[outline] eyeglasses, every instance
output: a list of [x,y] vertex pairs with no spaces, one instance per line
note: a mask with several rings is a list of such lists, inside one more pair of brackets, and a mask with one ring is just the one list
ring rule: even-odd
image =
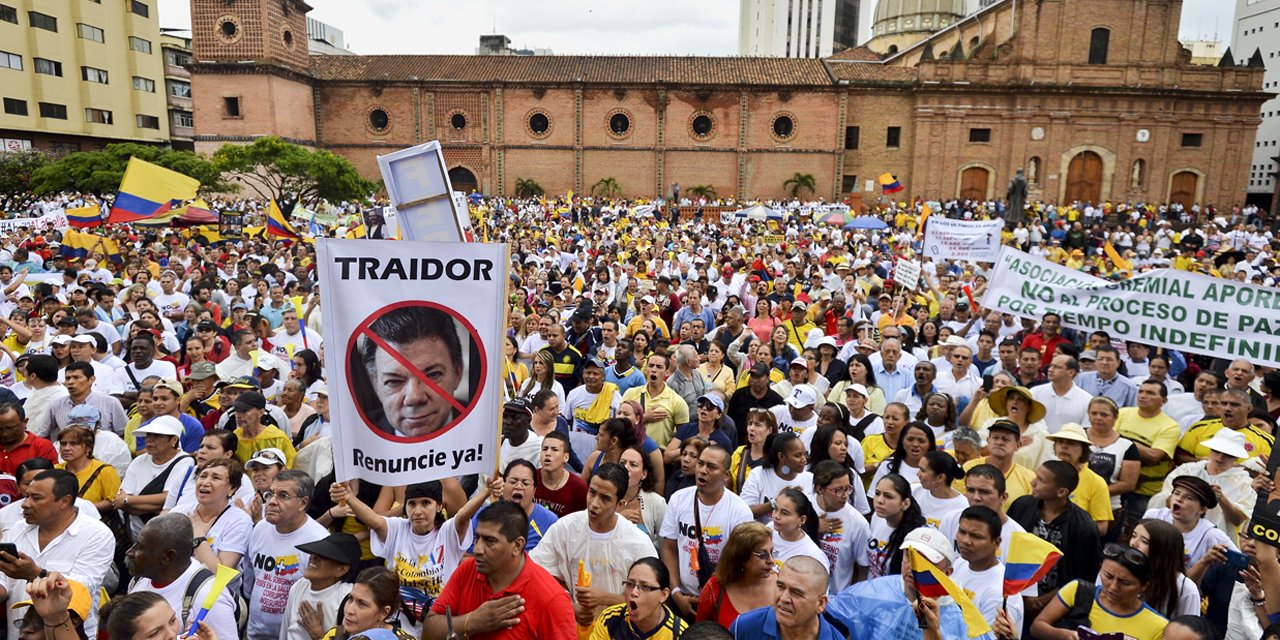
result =
[[1103,550],[1103,558],[1138,567],[1146,566],[1148,561],[1147,556],[1142,552],[1132,547],[1122,545],[1114,543],[1108,543]]
[[641,593],[646,594],[661,590],[664,587],[648,585],[628,580],[624,580],[621,584],[625,592],[635,589],[638,589]]
[[283,502],[291,500],[300,496],[294,496],[286,492],[276,492],[266,491],[261,494],[264,503],[269,502],[273,499],[279,502]]
[[763,561],[770,562],[773,560],[773,555],[772,551],[768,551],[762,550],[763,551],[753,552],[751,555]]
[[823,490],[835,496],[840,497],[844,497],[849,495],[852,490],[852,486],[851,486],[840,489],[834,489],[829,487],[823,488]]
[[534,487],[534,482],[525,480],[513,479],[507,479],[506,483],[514,487]]

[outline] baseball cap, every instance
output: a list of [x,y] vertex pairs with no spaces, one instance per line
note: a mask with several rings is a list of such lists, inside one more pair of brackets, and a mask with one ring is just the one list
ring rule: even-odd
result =
[[339,532],[331,534],[325,538],[295,546],[300,551],[331,560],[351,567],[347,577],[359,570],[362,553],[358,539],[352,534]]
[[724,403],[717,394],[707,393],[698,398],[698,402],[700,403],[705,400],[713,405],[722,412],[725,410]]
[[313,392],[315,395],[319,396],[323,395],[327,398],[329,395],[327,387],[327,384],[322,382],[316,386]]
[[504,407],[504,411],[513,411],[526,413],[531,416],[532,414],[532,409],[526,400],[522,398],[515,398],[505,403]]
[[69,425],[85,427],[91,429],[96,429],[101,417],[99,410],[95,407],[87,403],[73,406],[68,413],[67,421]]
[[1009,420],[997,420],[988,427],[988,432],[998,429],[1014,433],[1016,436],[1021,437],[1021,428],[1015,423]]
[[753,365],[750,370],[750,375],[763,376],[768,377],[770,373],[770,369],[768,365],[762,362],[758,362]]
[[846,394],[850,392],[856,393],[865,398],[868,397],[868,391],[865,386],[859,383],[855,383],[848,385],[845,389]]
[[1085,350],[1080,353],[1078,360],[1083,361],[1096,361],[1097,355],[1096,351],[1092,350]]
[[166,415],[162,415],[154,418],[147,424],[137,428],[133,433],[154,434],[175,437],[181,437],[184,431],[181,422],[176,418]]
[[185,391],[180,383],[174,380],[168,379],[163,379],[156,382],[152,387],[156,389],[166,389],[172,392],[177,396],[182,396],[185,392]]
[[289,370],[282,360],[270,354],[262,353],[258,355],[257,369],[270,369],[274,370],[278,373],[283,373]]
[[197,328],[198,331],[217,331],[218,327],[217,324],[210,320],[205,320],[198,323]]
[[652,296],[646,295],[641,298],[641,303],[654,304],[655,300]]
[[[72,597],[68,606],[68,610],[78,615],[82,622],[86,621],[92,606],[92,602],[90,593],[86,586],[74,580],[67,580],[68,585],[72,593]],[[29,595],[27,599],[11,605],[11,610],[33,605],[33,601]]]
[[940,531],[927,527],[920,527],[907,534],[901,545],[901,549],[915,549],[936,566],[944,561],[948,563],[954,562],[954,553],[951,541]]
[[232,407],[238,411],[243,410],[254,409],[265,410],[266,404],[266,399],[259,391],[246,391],[238,396]]
[[239,309],[243,309],[248,310],[249,307],[244,303],[235,303],[231,306],[232,310]]
[[788,366],[799,366],[805,368],[806,370],[809,369],[809,363],[805,358],[801,357],[797,357],[790,362]]
[[816,404],[816,395],[812,386],[806,384],[802,384],[796,386],[785,400],[787,404],[795,408],[800,408]]
[[72,337],[70,342],[86,344],[96,346],[96,341],[92,335],[86,334],[79,334]]
[[186,377],[186,379],[193,380],[202,380],[217,376],[216,367],[214,363],[207,361],[202,361],[191,365],[189,374]]
[[272,447],[268,447],[255,452],[253,457],[245,464],[245,469],[251,469],[256,465],[279,465],[282,467],[286,466],[287,459],[285,453],[278,448]]
[[261,388],[259,381],[255,378],[251,376],[241,376],[236,378],[235,378],[225,385],[226,388],[237,388],[253,390],[257,390]]
[[605,369],[607,368],[605,364],[602,360],[595,356],[589,356],[583,359],[582,364],[584,368],[589,365],[597,367],[601,369]]

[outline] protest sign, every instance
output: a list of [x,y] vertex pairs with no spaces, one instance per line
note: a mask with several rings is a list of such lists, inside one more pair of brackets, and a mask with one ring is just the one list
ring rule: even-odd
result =
[[219,215],[219,235],[224,239],[240,239],[243,235],[243,216],[238,212],[221,212]]
[[735,212],[731,211],[722,211],[720,214],[720,221],[721,225],[732,225],[736,220],[735,216]]
[[377,158],[391,204],[398,213],[401,238],[408,241],[457,242],[467,239],[462,220],[470,220],[467,211],[458,212],[452,195],[453,191],[446,170],[440,145],[436,140]]
[[396,242],[322,239],[317,242],[321,291],[325,292],[326,373],[330,391],[336,472],[339,481],[357,477],[385,485],[395,486],[480,472],[493,472],[497,457],[499,412],[503,397],[499,383],[507,253],[505,244]]
[[1180,270],[1156,269],[1116,283],[1079,272],[1006,246],[1001,252],[981,306],[1037,320],[1050,311],[1061,315],[1063,326],[1086,331],[1107,331],[1113,338],[1228,359],[1244,358],[1257,365],[1280,366],[1280,292],[1272,289]]
[[931,216],[926,227],[923,249],[923,254],[933,259],[952,259],[976,262],[995,262],[1000,253],[1003,220],[983,221],[967,221],[950,219],[939,216]]
[[775,246],[780,245],[786,241],[785,236],[779,235],[766,235],[761,238],[764,244]]
[[[1280,548],[1280,485],[1272,492],[1264,491],[1258,491],[1254,509],[1248,521],[1247,532],[1254,540],[1265,543],[1271,546]],[[1269,460],[1267,468],[1267,475],[1274,482],[1277,476],[1277,471],[1280,467],[1280,456],[1272,455]]]
[[910,261],[900,257],[897,261],[894,273],[894,282],[905,290],[913,290],[917,287],[921,273],[921,268],[919,264]]

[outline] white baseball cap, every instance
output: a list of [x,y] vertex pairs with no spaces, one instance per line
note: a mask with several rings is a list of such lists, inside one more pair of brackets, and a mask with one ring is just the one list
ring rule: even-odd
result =
[[954,560],[954,553],[951,541],[938,530],[927,527],[920,527],[907,534],[901,546],[902,549],[915,549],[936,566],[944,561],[951,564]]
[[800,408],[816,404],[816,394],[812,386],[806,384],[802,384],[796,386],[791,393],[785,400],[787,404],[795,408]]

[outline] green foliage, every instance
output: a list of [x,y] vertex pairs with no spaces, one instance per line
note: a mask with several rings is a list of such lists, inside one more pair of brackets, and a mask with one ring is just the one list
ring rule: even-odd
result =
[[197,179],[201,183],[200,194],[235,192],[239,188],[225,181],[208,157],[191,152],[134,143],[110,144],[102,151],[72,153],[35,171],[31,181],[32,190],[39,195],[70,191],[76,191],[98,195],[113,194],[118,190],[131,156]]
[[591,188],[591,193],[606,198],[616,198],[621,196],[622,191],[617,181],[613,176],[599,179]]
[[688,188],[686,190],[687,195],[691,197],[699,197],[714,198],[718,195],[714,187],[710,185],[703,185],[699,184]]
[[801,190],[806,190],[811,194],[816,193],[816,179],[812,174],[796,172],[794,175],[783,183],[784,189],[789,191],[793,198],[799,198]]
[[532,179],[517,178],[515,185],[515,194],[517,198],[523,198],[540,197],[545,195],[545,190],[541,185]]
[[0,152],[0,197],[12,198],[28,194],[31,190],[31,182],[36,171],[54,161],[54,157],[46,152],[31,149],[17,152]]
[[263,199],[275,199],[283,211],[289,211],[295,201],[315,197],[323,198],[331,202],[366,200],[382,188],[380,183],[364,179],[347,159],[325,150],[309,151],[305,148],[273,136],[260,138],[248,145],[226,144],[212,155],[213,165],[218,171],[247,185]]

